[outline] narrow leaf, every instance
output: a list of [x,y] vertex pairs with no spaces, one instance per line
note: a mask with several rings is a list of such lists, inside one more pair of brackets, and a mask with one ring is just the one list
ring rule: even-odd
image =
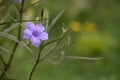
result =
[[26,43],[22,41],[21,44],[22,45],[34,56],[34,52],[28,47]]
[[61,12],[54,18],[51,24],[50,29],[54,26],[54,25],[59,19],[62,15],[66,9],[68,7],[64,7],[66,8],[63,8]]
[[51,44],[59,40],[60,39],[57,39],[50,41],[43,45],[43,48],[50,44]]
[[11,53],[13,53],[11,51],[7,50],[7,49],[0,46],[0,49],[6,52]]
[[7,38],[16,42],[22,45],[34,56],[34,54],[32,50],[23,42],[19,41],[15,36],[2,32],[0,32],[0,36]]
[[41,14],[41,19],[43,19],[44,13],[44,9],[42,7]]
[[74,56],[52,56],[56,58],[62,57],[68,59],[75,59],[88,60],[100,60],[104,59],[104,57],[100,57],[96,58],[86,57]]
[[7,38],[14,41],[18,43],[20,43],[19,39],[18,41],[17,38],[15,36],[2,32],[0,32],[0,36]]
[[3,31],[3,32],[7,32],[6,33],[11,31],[12,30],[18,26],[12,26],[8,28]]

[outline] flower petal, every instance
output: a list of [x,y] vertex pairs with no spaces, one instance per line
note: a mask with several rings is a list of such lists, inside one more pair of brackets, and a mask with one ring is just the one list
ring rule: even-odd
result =
[[23,38],[26,39],[30,39],[32,35],[32,33],[29,29],[25,29],[23,33],[24,33]]
[[41,26],[43,25],[39,23],[37,24],[36,25],[36,29],[40,31],[41,32],[43,32],[45,30],[44,26]]
[[27,22],[26,24],[26,28],[32,31],[35,29],[35,25],[31,22]]
[[39,46],[41,42],[40,40],[34,37],[33,36],[30,40],[33,46],[38,47],[39,47]]
[[48,34],[46,32],[42,32],[40,35],[40,40],[48,40]]

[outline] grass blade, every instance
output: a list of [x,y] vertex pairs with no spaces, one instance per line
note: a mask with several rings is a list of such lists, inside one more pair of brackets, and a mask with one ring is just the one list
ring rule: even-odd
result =
[[104,59],[104,57],[100,57],[96,58],[86,57],[74,56],[54,56],[52,57],[58,58],[62,57],[66,59],[71,59],[84,60],[100,60]]
[[34,56],[34,54],[32,50],[26,45],[26,43],[20,41],[14,36],[7,33],[1,32],[0,31],[0,36],[7,38],[18,43],[22,45]]
[[7,49],[0,46],[0,49],[6,52],[11,53],[13,53],[11,51],[7,50]]
[[68,7],[64,7],[66,8],[63,8],[61,12],[54,18],[49,28],[49,30],[52,29],[52,28],[62,15],[66,9]]
[[2,32],[0,32],[0,36],[7,38],[14,41],[18,43],[20,43],[19,39],[18,41],[17,38],[15,36]]

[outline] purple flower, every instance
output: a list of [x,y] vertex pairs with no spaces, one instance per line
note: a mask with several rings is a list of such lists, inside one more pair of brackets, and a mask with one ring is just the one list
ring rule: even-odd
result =
[[48,34],[45,32],[43,31],[45,30],[44,26],[41,25],[43,24],[39,24],[39,23],[35,25],[31,22],[27,22],[26,24],[26,28],[23,33],[24,33],[23,38],[31,41],[31,44],[36,47],[39,47],[40,43],[45,40],[48,40]]

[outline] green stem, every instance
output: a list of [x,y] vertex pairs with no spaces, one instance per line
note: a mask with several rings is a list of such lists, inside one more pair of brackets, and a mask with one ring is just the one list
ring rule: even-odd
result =
[[37,66],[38,66],[41,54],[43,48],[41,47],[40,47],[37,59],[31,71],[29,76],[29,80],[32,80],[32,76]]
[[4,66],[6,66],[6,65],[5,61],[1,55],[0,53],[0,58]]
[[[18,46],[18,43],[16,42],[14,47],[12,51],[12,54],[11,54],[7,64],[6,65],[4,69],[4,70],[0,76],[0,80],[2,80],[6,73],[10,67],[13,59]],[[20,36],[21,38],[21,26],[23,14],[24,0],[23,0],[21,4],[21,8],[19,13],[20,13],[19,17],[20,15],[19,21],[20,25],[19,23],[18,32],[18,40],[21,40]]]
[[[8,21],[10,22],[6,22],[0,23],[0,25],[2,25],[10,23],[17,23],[21,21]],[[40,21],[38,20],[23,20],[20,22],[24,22],[33,21]],[[41,19],[44,20],[48,20],[46,19]]]
[[41,62],[49,56],[57,47],[62,40],[64,36],[62,36],[56,44],[54,48],[49,52],[42,58],[39,60],[39,64]]
[[29,80],[32,80],[32,76],[36,68],[40,62],[41,62],[52,53],[62,40],[64,38],[64,34],[62,34],[62,35],[58,41],[53,49],[49,52],[42,58],[40,58],[41,52],[45,46],[47,44],[41,45],[43,47],[40,48],[38,56],[34,66],[33,67],[31,72],[30,73]]

